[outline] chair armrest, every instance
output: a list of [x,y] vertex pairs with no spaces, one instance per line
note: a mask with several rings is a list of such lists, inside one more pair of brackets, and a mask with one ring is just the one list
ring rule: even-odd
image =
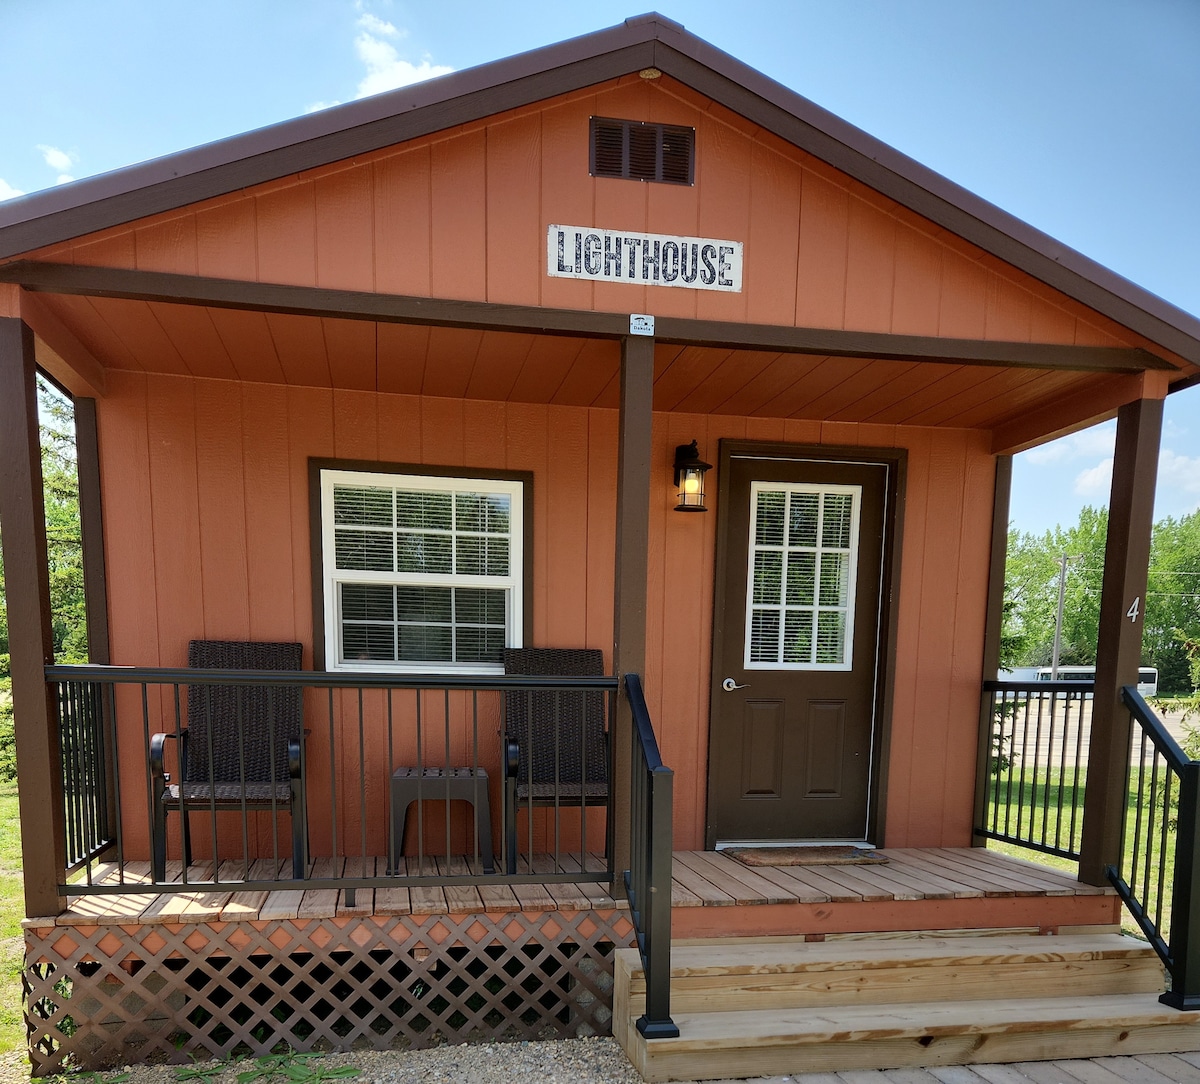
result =
[[152,782],[164,784],[169,782],[170,776],[164,769],[165,744],[167,740],[174,740],[178,737],[186,737],[186,729],[181,735],[171,732],[156,733],[151,735],[149,761]]
[[512,739],[505,740],[505,761],[504,765],[505,771],[506,778],[516,779],[518,774],[520,758],[520,748],[518,742]]

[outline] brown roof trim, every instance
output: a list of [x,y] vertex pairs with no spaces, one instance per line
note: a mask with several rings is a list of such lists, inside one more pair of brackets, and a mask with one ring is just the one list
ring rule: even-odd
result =
[[650,67],[657,68],[976,245],[1195,364],[1200,364],[1200,319],[1172,305],[974,195],[658,15],[649,14],[602,31],[40,193],[0,203],[0,259],[463,124]]
[[[306,286],[250,282],[148,271],[27,261],[0,266],[0,282],[15,282],[31,292],[126,299],[335,318],[526,333],[621,339],[629,334],[628,314],[373,293]],[[662,316],[655,324],[658,342],[838,357],[868,357],[892,360],[1096,372],[1136,373],[1151,369],[1174,369],[1159,356],[1139,348],[1105,347],[957,339],[816,328],[799,328]]]
[[1177,380],[1169,384],[1168,389],[1168,394],[1174,394],[1192,387],[1200,386],[1200,373],[1193,373],[1191,376]]

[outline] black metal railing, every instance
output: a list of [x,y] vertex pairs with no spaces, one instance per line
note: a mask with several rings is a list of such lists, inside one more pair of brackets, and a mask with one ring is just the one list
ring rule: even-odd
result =
[[64,816],[67,872],[74,872],[115,845],[115,800],[111,746],[106,740],[106,728],[103,686],[96,682],[72,682],[59,686],[58,707],[59,731],[64,787]]
[[[612,883],[609,806],[567,776],[584,706],[602,698],[604,719],[609,718],[617,686],[616,677],[377,675],[318,672],[51,666],[45,673],[57,692],[63,749],[63,792],[71,867],[62,890],[66,895],[326,887],[345,890],[351,906],[354,889],[518,883]],[[555,774],[541,793],[542,803],[509,801],[503,738],[506,698],[550,697]],[[200,769],[182,763],[194,717],[220,705],[233,736],[225,774],[207,766],[221,763],[209,726],[191,751]],[[302,739],[263,730],[259,714],[273,712],[291,697],[298,703]],[[265,745],[266,775],[255,777],[249,767]]]
[[624,683],[632,714],[632,812],[630,870],[625,871],[625,885],[645,975],[646,995],[645,1011],[635,1024],[645,1038],[677,1037],[680,1031],[670,1016],[672,848],[672,811],[673,771],[663,765],[640,682],[637,674],[626,674]]
[[983,695],[984,755],[980,779],[982,794],[977,804],[976,835],[1075,860],[1079,858],[1093,682],[1015,682],[986,680]]
[[1131,738],[1128,796],[1122,822],[1124,844],[1119,865],[1107,867],[1108,877],[1151,945],[1157,950],[1170,976],[1170,990],[1161,997],[1164,1002],[1182,1009],[1200,1009],[1200,930],[1192,931],[1195,908],[1200,905],[1200,862],[1196,853],[1200,834],[1200,763],[1189,759],[1133,685],[1121,689],[1122,700],[1131,713]]

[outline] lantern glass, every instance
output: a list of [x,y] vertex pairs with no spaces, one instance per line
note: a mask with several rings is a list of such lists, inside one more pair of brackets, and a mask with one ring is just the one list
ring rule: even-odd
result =
[[705,473],[712,466],[699,458],[697,443],[693,442],[687,445],[681,445],[676,448],[674,467],[674,478],[677,497],[676,511],[691,512],[702,512],[707,510],[705,504]]
[[688,467],[681,471],[677,510],[705,510],[704,472],[697,467]]

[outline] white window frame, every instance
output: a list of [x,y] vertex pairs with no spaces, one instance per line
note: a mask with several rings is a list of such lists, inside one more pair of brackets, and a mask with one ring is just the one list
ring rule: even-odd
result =
[[[854,620],[857,603],[857,581],[859,558],[859,529],[863,486],[856,484],[825,484],[776,481],[753,481],[751,485],[746,580],[746,604],[743,634],[744,651],[743,666],[746,670],[846,672],[853,670]],[[759,492],[781,489],[793,493],[813,493],[823,500],[825,494],[844,494],[852,497],[849,551],[850,556],[845,613],[845,655],[842,663],[756,661],[751,659],[755,554],[759,549],[768,550],[782,549],[786,556],[788,548],[786,519],[783,547],[759,546],[756,542],[756,517]],[[819,563],[813,606],[790,606],[785,603],[776,608],[780,611],[781,621],[788,610],[811,610],[817,615],[823,610],[842,610],[842,607],[823,606],[819,602]],[[823,520],[818,519],[817,555],[826,550],[820,534]],[[786,560],[782,568],[782,582],[786,591]]]
[[[484,674],[503,673],[503,663],[469,662],[457,663],[343,659],[339,585],[343,583],[503,588],[506,593],[506,647],[522,647],[524,588],[524,483],[517,479],[446,476],[320,468],[320,523],[321,527],[325,664],[327,671],[450,674]],[[336,569],[334,487],[344,485],[457,493],[462,492],[502,493],[511,497],[509,531],[509,575],[505,577],[448,573],[411,573]]]

